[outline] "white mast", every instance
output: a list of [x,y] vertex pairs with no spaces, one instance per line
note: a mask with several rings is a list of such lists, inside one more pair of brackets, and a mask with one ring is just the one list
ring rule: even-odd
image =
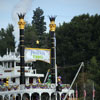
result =
[[68,91],[65,96],[63,100],[66,100],[67,97],[69,92],[70,92],[71,89],[79,73],[82,67],[83,65],[84,67],[84,62],[82,62],[74,78],[69,89],[68,90]]

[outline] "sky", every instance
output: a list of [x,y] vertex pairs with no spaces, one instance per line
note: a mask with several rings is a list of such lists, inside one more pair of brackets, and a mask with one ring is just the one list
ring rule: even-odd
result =
[[70,22],[73,17],[76,16],[83,14],[85,14],[89,13],[91,15],[99,14],[100,16],[100,0],[0,0],[0,29],[3,28],[7,29],[8,24],[13,24],[14,26],[14,30],[15,30],[13,34],[15,35],[15,42],[16,40],[18,45],[19,35],[19,31],[17,23],[18,22],[18,18],[16,13],[25,12],[26,12],[25,21],[29,22],[30,23],[31,23],[33,14],[33,10],[34,10],[38,7],[39,7],[44,11],[45,21],[47,23],[46,27],[47,25],[47,31],[49,31],[49,24],[50,22],[48,16],[54,16],[56,15],[57,17],[55,21],[55,22],[57,25],[58,26],[64,22]]

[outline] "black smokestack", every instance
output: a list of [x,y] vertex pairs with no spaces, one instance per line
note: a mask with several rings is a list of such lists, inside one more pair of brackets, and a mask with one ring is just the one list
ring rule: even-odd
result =
[[25,14],[20,13],[19,15],[18,13],[19,20],[18,25],[19,23],[20,35],[20,84],[25,84],[25,71],[24,64],[25,66],[24,55],[24,31],[25,23],[24,18]]
[[[55,20],[56,17],[51,17],[53,16],[49,17],[50,21],[50,26],[49,24],[50,29],[51,43],[51,66],[54,70],[55,67],[56,61],[56,42],[55,31],[56,27]],[[52,71],[53,75],[52,76],[52,83],[55,83],[55,79],[54,74],[55,73],[53,69]]]

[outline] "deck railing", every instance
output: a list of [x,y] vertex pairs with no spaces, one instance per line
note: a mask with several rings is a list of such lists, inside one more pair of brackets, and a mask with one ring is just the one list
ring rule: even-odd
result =
[[[28,84],[24,86],[24,89],[55,89],[56,88],[55,84],[50,84],[44,83],[46,84]],[[12,91],[20,90],[20,85],[16,85],[2,86],[0,84],[0,92],[10,91],[14,90]],[[71,86],[68,84],[61,84],[63,90],[64,89],[67,89]]]

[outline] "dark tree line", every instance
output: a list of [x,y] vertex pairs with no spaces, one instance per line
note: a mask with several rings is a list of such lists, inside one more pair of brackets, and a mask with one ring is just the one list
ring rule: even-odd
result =
[[[84,71],[84,75],[82,71],[81,72],[77,80],[75,81],[77,81],[80,92],[81,97],[83,95],[81,94],[83,89],[83,83],[86,83],[87,94],[91,96],[87,96],[87,100],[88,100],[92,99],[92,88],[93,81],[95,84],[95,88],[97,89],[96,94],[96,100],[97,100],[100,98],[98,94],[99,94],[100,90],[100,81],[99,83],[100,75],[100,26],[100,15],[97,15],[91,16],[88,14],[82,14],[84,15],[76,16],[72,19],[70,23],[65,23],[65,22],[56,29],[57,45],[57,64],[63,68],[64,67],[66,67],[66,70],[62,70],[65,72],[64,76],[65,74],[67,78],[64,78],[69,82],[73,81],[71,80],[75,75],[78,68],[73,66],[74,67],[70,67],[68,66],[76,65],[83,61],[85,64]],[[91,90],[91,94],[90,92]]]
[[[92,83],[94,82],[95,87],[96,91],[96,96],[95,100],[99,100],[100,96],[99,97],[100,89],[100,15],[97,14],[95,15],[90,16],[89,14],[82,14],[84,15],[75,16],[69,23],[65,22],[61,25],[59,25],[56,29],[57,49],[57,64],[60,68],[59,70],[58,68],[58,73],[60,73],[62,77],[63,83],[71,83],[78,69],[81,62],[83,61],[85,64],[85,66],[81,71],[76,81],[77,85],[78,83],[79,96],[82,97],[83,95],[83,83],[87,84],[86,85],[87,95],[87,100],[93,99],[92,98]],[[46,24],[44,20],[43,10],[38,7],[37,9],[33,11],[32,22],[33,23],[27,23],[25,27],[25,47],[30,47],[35,48],[39,47],[40,48],[50,48],[50,34],[45,32],[46,30]],[[6,30],[2,28],[0,31],[0,55],[4,55],[8,47],[10,51],[11,50],[14,51],[15,45],[14,37],[12,33],[13,33],[13,26],[11,25],[10,24]],[[38,70],[38,72],[45,73],[46,73],[47,69],[51,67],[50,65],[43,62],[42,62],[36,61],[38,62],[34,62],[36,67]],[[41,42],[38,44],[36,44],[37,39],[38,40]],[[74,89],[75,87],[75,83],[73,87]],[[80,100],[82,99],[81,97]]]
[[15,38],[13,34],[14,29],[13,25],[9,24],[7,28],[6,29],[2,28],[1,27],[0,34],[0,54],[2,57],[5,53],[6,54],[8,48],[9,53],[11,51],[13,51],[15,50],[15,39],[14,41]]

